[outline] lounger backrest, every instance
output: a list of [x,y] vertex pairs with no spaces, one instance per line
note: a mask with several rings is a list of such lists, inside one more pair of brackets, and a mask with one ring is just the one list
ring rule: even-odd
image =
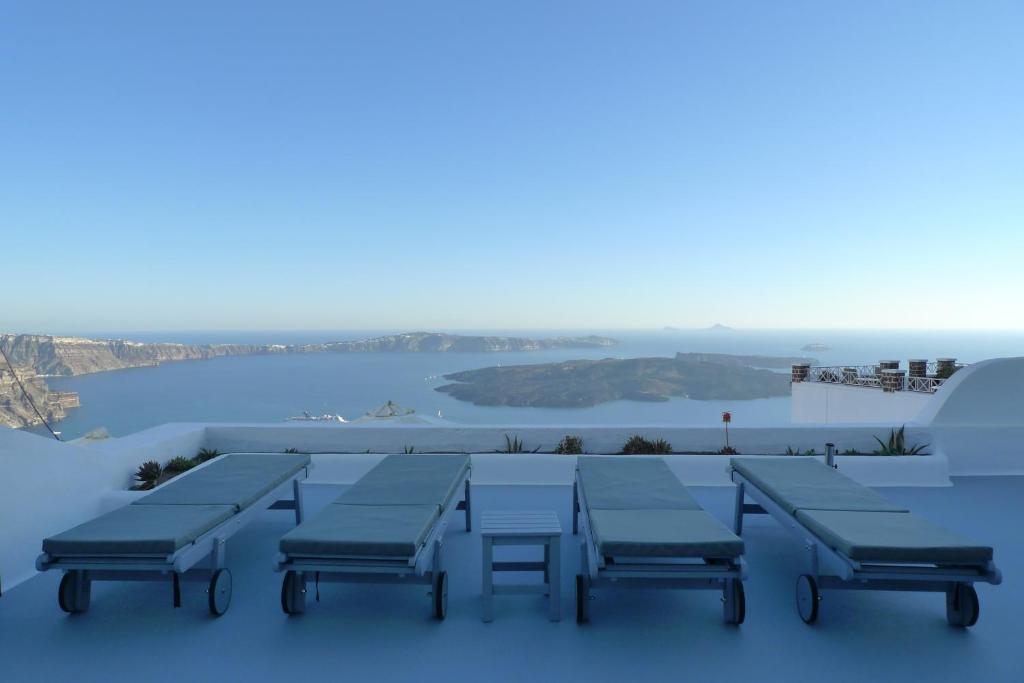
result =
[[791,514],[795,514],[798,510],[831,510],[852,511],[907,512],[906,508],[894,504],[872,490],[848,478],[837,470],[808,457],[767,458],[732,458],[731,467],[768,495],[777,504]]
[[588,510],[701,510],[700,506],[661,458],[625,456],[600,457],[586,456],[578,458],[578,476]]
[[469,468],[470,460],[468,455],[456,454],[420,454],[400,455],[396,454],[387,456],[334,502],[349,505],[416,505],[433,504],[441,507],[452,497],[455,488]]
[[222,456],[200,468],[180,475],[152,493],[133,503],[137,505],[233,505],[238,510],[244,509],[310,464],[310,456],[306,454],[280,453],[236,453]]

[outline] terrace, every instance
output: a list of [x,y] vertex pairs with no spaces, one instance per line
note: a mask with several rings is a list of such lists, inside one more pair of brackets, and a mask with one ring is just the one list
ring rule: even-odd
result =
[[[264,680],[286,678],[406,680],[413,678],[485,678],[491,680],[610,678],[663,679],[685,673],[690,679],[1020,680],[1024,661],[1016,636],[1024,589],[1024,541],[1017,529],[1024,511],[1024,460],[1019,456],[1024,427],[1012,406],[976,405],[994,386],[973,386],[964,376],[989,383],[984,372],[963,372],[959,386],[927,420],[907,425],[908,442],[931,443],[927,457],[839,456],[839,469],[893,501],[995,549],[995,560],[1007,579],[999,586],[977,585],[982,615],[976,626],[963,631],[947,625],[943,597],[933,593],[825,592],[819,621],[810,627],[799,619],[794,607],[794,581],[805,570],[805,550],[769,516],[745,520],[747,619],[741,627],[724,625],[719,595],[708,591],[597,590],[590,623],[577,625],[572,617],[573,577],[579,566],[579,538],[571,535],[571,488],[576,457],[548,453],[497,453],[508,433],[546,451],[566,433],[580,434],[589,452],[614,452],[634,432],[667,440],[678,450],[709,451],[721,446],[720,430],[638,425],[554,428],[394,424],[170,424],[123,438],[64,444],[14,430],[0,430],[0,570],[5,594],[0,598],[1,673],[6,680],[70,678],[89,681],[132,675],[145,679]],[[303,485],[307,514],[315,514],[389,453],[419,451],[472,453],[474,532],[467,533],[454,523],[445,536],[450,580],[448,616],[442,623],[432,618],[426,587],[322,584],[319,603],[310,598],[308,612],[290,618],[280,611],[281,575],[272,571],[278,541],[294,524],[290,511],[265,510],[227,544],[227,565],[235,577],[231,608],[219,619],[208,613],[201,584],[184,584],[181,609],[172,609],[170,583],[96,583],[87,614],[65,615],[56,605],[59,572],[35,573],[41,539],[131,501],[140,494],[127,490],[133,470],[145,459],[163,460],[211,447],[223,452],[280,452],[289,447],[313,453],[309,479]],[[496,598],[495,621],[482,623],[480,515],[489,510],[555,510],[565,531],[562,541],[563,621],[551,622],[539,595]],[[789,447],[821,450],[826,441],[869,452],[891,425],[810,426],[731,430],[731,443],[746,455],[781,455]],[[665,455],[670,468],[709,512],[726,524],[732,519],[733,487],[725,473],[727,458],[715,455]],[[992,368],[992,376],[1017,382],[1021,361]]]

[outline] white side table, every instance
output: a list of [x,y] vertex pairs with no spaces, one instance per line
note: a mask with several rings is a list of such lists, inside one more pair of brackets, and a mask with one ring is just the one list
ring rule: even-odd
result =
[[[560,579],[560,542],[562,531],[557,515],[552,511],[487,511],[482,513],[481,530],[483,550],[482,581],[482,601],[483,621],[488,622],[493,621],[493,596],[497,594],[545,594],[549,596],[551,621],[559,621],[561,616]],[[535,545],[544,547],[544,561],[494,561],[493,547],[503,545]],[[504,572],[540,571],[544,573],[544,584],[493,584],[493,572]]]

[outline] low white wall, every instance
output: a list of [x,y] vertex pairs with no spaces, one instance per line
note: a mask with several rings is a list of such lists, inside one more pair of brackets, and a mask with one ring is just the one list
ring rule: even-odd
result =
[[914,421],[933,398],[932,394],[905,391],[899,392],[885,392],[878,388],[852,386],[819,382],[800,382],[792,384],[791,399],[791,421],[796,424],[827,424],[906,423]]
[[100,452],[70,445],[29,433],[0,428],[0,579],[5,589],[34,575],[34,560],[41,551],[41,539],[76,525],[100,513],[100,498],[103,493],[121,485],[124,478],[124,466],[108,460]]
[[[411,425],[211,424],[206,427],[205,446],[225,452],[280,451],[291,448],[309,452],[350,452],[401,453],[408,446],[419,452],[460,452],[483,453],[498,451],[506,446],[505,435],[521,438],[527,451],[551,452],[564,435],[578,435],[583,438],[585,451],[591,453],[618,453],[629,436],[639,434],[650,439],[664,438],[678,451],[715,452],[725,444],[724,429],[635,425],[623,426],[523,426]],[[893,423],[878,426],[817,426],[754,428],[730,428],[730,444],[742,453],[785,453],[787,448],[824,450],[825,443],[832,442],[840,449],[852,449],[869,452],[878,446],[873,436],[886,437]],[[908,426],[908,440],[928,440],[921,431]]]

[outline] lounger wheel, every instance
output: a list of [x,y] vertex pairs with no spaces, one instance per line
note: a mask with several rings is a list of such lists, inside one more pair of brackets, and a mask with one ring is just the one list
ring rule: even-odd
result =
[[305,610],[305,589],[304,582],[296,571],[287,571],[284,576],[281,593],[281,606],[285,614],[292,615],[302,614]]
[[230,570],[225,568],[214,571],[209,583],[208,594],[208,604],[210,613],[215,616],[221,616],[227,611],[230,604],[232,593],[232,576]]
[[[739,625],[743,623],[745,619],[745,591],[741,580],[732,580],[726,582],[723,592],[723,604],[724,618],[725,622],[730,624]],[[732,600],[730,601],[727,592],[732,591]]]
[[589,621],[589,588],[586,578],[582,575],[576,575],[575,580],[576,620],[579,625]]
[[58,602],[61,609],[68,613],[81,613],[88,610],[91,596],[91,582],[87,580],[80,581],[80,570],[73,570],[65,573],[60,582],[58,590]]
[[977,622],[980,611],[980,606],[976,591],[972,585],[967,583],[959,583],[946,592],[946,612],[947,620],[952,626],[963,627],[973,626]]
[[796,602],[797,610],[801,618],[805,623],[810,624],[815,622],[818,616],[818,610],[820,598],[820,594],[814,577],[804,574],[798,578],[796,586]]
[[448,596],[448,580],[446,571],[442,571],[437,574],[433,584],[432,593],[435,617],[439,620],[444,620],[447,612]]

